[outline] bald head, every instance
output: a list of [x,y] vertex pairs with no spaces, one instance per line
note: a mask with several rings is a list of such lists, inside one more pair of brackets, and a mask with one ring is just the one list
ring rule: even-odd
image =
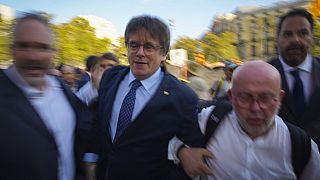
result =
[[281,78],[279,73],[278,70],[268,63],[265,62],[261,60],[256,60],[254,61],[246,62],[246,63],[238,67],[234,72],[232,77],[233,87],[237,86],[239,80],[253,80],[259,82],[272,81],[278,90],[279,89],[281,88]]
[[253,139],[266,133],[273,127],[275,117],[280,107],[284,93],[281,89],[281,82],[280,75],[277,69],[265,62],[260,60],[255,61],[251,61],[244,64],[237,68],[233,74],[232,83],[232,89],[228,93],[230,99],[235,112],[238,118],[238,121],[243,130]]

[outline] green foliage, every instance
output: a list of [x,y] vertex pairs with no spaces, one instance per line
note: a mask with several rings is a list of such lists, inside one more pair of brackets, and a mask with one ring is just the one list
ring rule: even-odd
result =
[[11,26],[11,22],[7,21],[1,19],[1,16],[0,19],[0,63],[2,62],[6,62],[12,59],[11,55],[10,44],[10,38]]
[[187,37],[179,38],[173,46],[173,49],[183,48],[183,49],[187,50],[189,60],[194,60],[196,55],[199,51],[203,53],[205,56],[206,61],[211,62],[215,62],[228,59],[239,59],[238,55],[237,54],[236,46],[234,45],[236,42],[236,38],[234,33],[232,32],[224,32],[218,36],[214,34],[210,33],[207,33],[201,41]]
[[177,40],[173,46],[173,49],[182,49],[180,48],[187,50],[188,58],[190,60],[194,60],[196,55],[198,51],[198,47],[200,46],[200,42],[198,40],[187,37],[182,37]]
[[318,56],[319,58],[320,54],[320,20],[318,19],[316,20],[315,21],[314,32],[314,36],[315,44],[313,48],[312,54],[315,56]]
[[120,62],[120,64],[128,65],[126,64],[128,64],[127,53],[127,49],[125,44],[125,40],[124,37],[121,37],[118,39],[119,45],[120,46],[116,47],[115,52],[116,56],[119,58]]
[[215,62],[228,59],[239,59],[238,55],[237,54],[236,46],[234,45],[236,41],[235,40],[235,34],[232,32],[225,32],[219,35],[220,36],[211,33],[207,33],[204,37],[202,41],[202,49],[207,61],[211,62]]
[[107,38],[102,39],[96,38],[94,28],[90,26],[88,21],[85,19],[80,17],[76,17],[71,20],[71,22],[59,25],[55,25],[53,28],[57,36],[57,45],[58,53],[57,51],[56,61],[59,63],[63,63],[77,65],[77,66],[82,65],[85,58],[90,55],[98,55],[103,53],[109,51],[111,43],[111,40]]

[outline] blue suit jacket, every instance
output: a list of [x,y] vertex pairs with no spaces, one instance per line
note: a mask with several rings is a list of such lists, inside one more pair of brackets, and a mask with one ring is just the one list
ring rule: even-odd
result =
[[319,109],[320,105],[320,64],[318,59],[313,58],[312,65],[312,90],[309,102],[306,106],[306,109],[303,115],[299,118],[295,111],[294,104],[293,96],[289,89],[283,69],[282,65],[279,59],[277,58],[270,61],[269,63],[275,67],[280,72],[282,83],[282,88],[286,93],[281,106],[279,113],[279,115],[282,119],[298,126],[305,130],[310,136],[317,144],[320,149],[320,113]]
[[[114,144],[112,142],[109,130],[109,122],[111,115],[116,93],[119,85],[125,75],[129,72],[129,68],[118,66],[108,71],[104,74],[100,85],[99,96],[99,119],[96,132],[100,145],[99,149],[98,178],[103,180],[107,175],[109,180],[129,180],[154,179],[152,180],[163,179],[171,179],[168,177],[177,172],[173,163],[167,160],[167,152],[169,140],[176,135],[189,146],[198,147],[204,146],[203,136],[199,128],[197,120],[197,103],[198,99],[195,93],[188,87],[182,83],[173,76],[165,72],[162,82],[156,92],[141,112],[118,139]],[[174,177],[173,179],[178,179],[178,177]]]
[[[53,136],[46,126],[41,118],[32,105],[21,90],[0,70],[0,82],[1,86],[0,91],[0,142],[1,146],[0,151],[0,179],[21,180],[19,179],[48,180],[58,180],[58,148]],[[75,97],[71,91],[60,81],[66,96],[77,115],[81,108],[85,108]],[[76,127],[75,138],[75,151],[76,159],[80,161],[81,154],[79,154],[80,146]]]

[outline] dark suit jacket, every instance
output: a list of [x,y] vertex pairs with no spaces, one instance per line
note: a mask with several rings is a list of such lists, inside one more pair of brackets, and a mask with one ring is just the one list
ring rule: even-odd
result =
[[91,77],[90,76],[86,71],[82,76],[80,80],[78,81],[77,82],[77,90],[78,90],[83,86],[89,81],[90,81]]
[[[0,179],[17,180],[25,179],[40,180],[57,180],[58,170],[58,152],[57,145],[52,135],[49,131],[41,118],[32,105],[19,88],[0,70],[0,82],[1,86],[0,91],[0,142],[1,146],[0,151]],[[73,93],[62,84],[66,96],[74,109],[78,109],[77,99],[74,99]],[[78,139],[75,139],[75,144],[78,144]],[[80,155],[76,150],[75,155]],[[77,132],[75,132],[75,136],[77,137]],[[80,157],[76,157],[78,160]]]
[[274,59],[270,61],[270,64],[277,68],[280,72],[282,83],[282,88],[286,93],[286,94],[283,100],[281,108],[279,112],[279,116],[283,118],[283,120],[290,122],[300,127],[305,130],[318,145],[320,148],[320,64],[317,58],[313,58],[312,67],[312,90],[310,98],[305,111],[301,118],[299,119],[294,109],[293,96],[289,89],[283,69],[282,65],[279,59]]
[[100,85],[99,96],[99,121],[97,133],[100,144],[98,168],[98,179],[104,179],[107,175],[109,180],[145,180],[169,179],[169,175],[173,170],[175,166],[172,162],[167,160],[168,152],[167,152],[169,140],[176,135],[189,146],[198,147],[203,146],[203,138],[197,122],[197,102],[198,98],[194,92],[170,74],[165,73],[162,82],[154,95],[146,105],[145,107],[137,117],[122,134],[115,143],[112,143],[109,130],[109,121],[111,117],[112,109],[118,87],[123,78],[129,71],[129,67],[122,67],[118,66],[110,70],[104,74]]

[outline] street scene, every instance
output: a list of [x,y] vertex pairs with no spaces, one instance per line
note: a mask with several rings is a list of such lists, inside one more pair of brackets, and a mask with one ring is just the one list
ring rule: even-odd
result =
[[206,0],[188,1],[152,0],[110,1],[98,0],[42,1],[36,0],[22,1],[0,0],[0,145],[0,180],[205,180],[227,179],[248,180],[282,180],[287,179],[320,180],[320,0],[258,0],[218,1]]

